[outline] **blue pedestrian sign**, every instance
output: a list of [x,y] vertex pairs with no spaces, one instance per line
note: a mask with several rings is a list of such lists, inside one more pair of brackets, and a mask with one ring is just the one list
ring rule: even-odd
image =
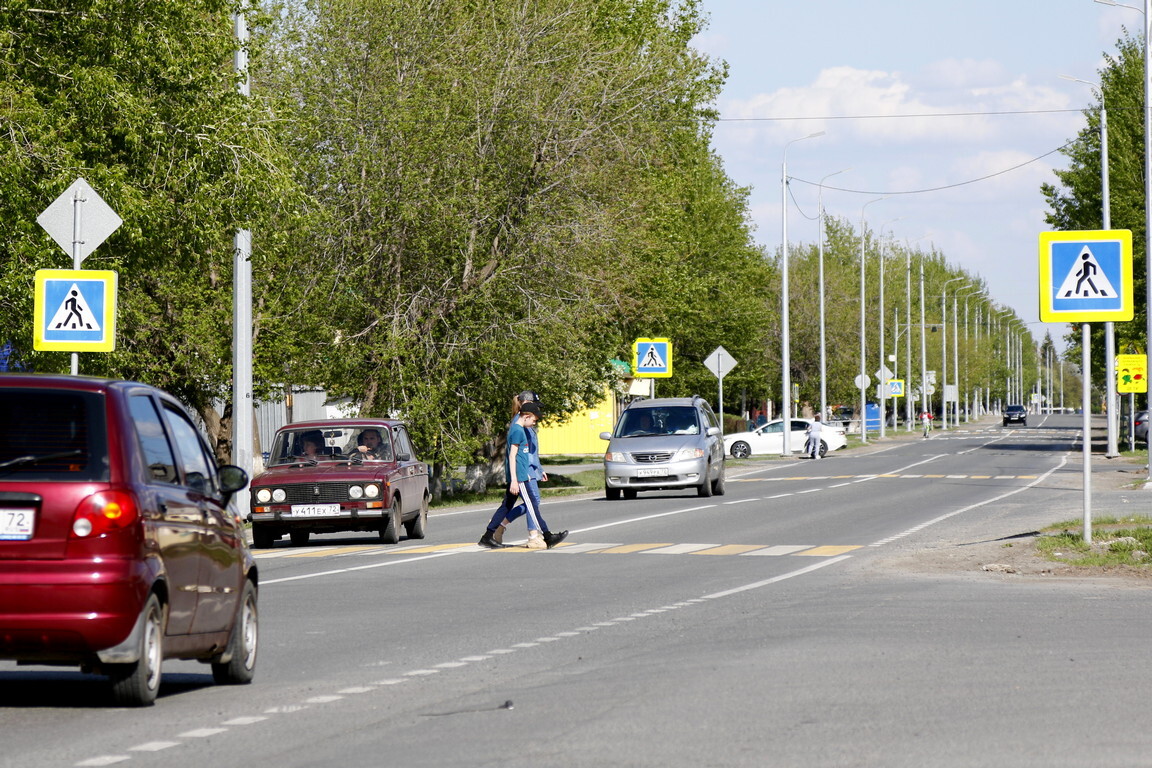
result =
[[38,270],[35,275],[34,316],[34,349],[41,351],[102,352],[112,351],[115,346],[115,322],[117,273],[112,271],[82,270]]
[[1101,321],[1131,321],[1134,314],[1132,268],[1132,239],[1130,230],[1096,230],[1082,231],[1045,232],[1040,234],[1039,263],[1040,285],[1040,317],[1042,321],[1081,323]]
[[665,338],[638,338],[633,345],[633,376],[637,378],[666,378],[672,376],[672,352],[670,339]]

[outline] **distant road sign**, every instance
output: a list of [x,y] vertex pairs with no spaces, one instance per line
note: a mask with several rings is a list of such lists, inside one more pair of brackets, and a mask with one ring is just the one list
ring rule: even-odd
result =
[[[122,224],[122,220],[112,209],[88,184],[83,178],[79,178],[41,213],[37,221],[64,251],[70,257],[77,256],[76,267]],[[80,241],[73,242],[78,236]]]
[[891,379],[887,381],[888,387],[887,397],[905,397],[905,381],[901,379]]
[[1115,366],[1117,374],[1117,393],[1144,393],[1148,391],[1147,382],[1147,356],[1138,354],[1122,354],[1116,356]]
[[737,362],[723,346],[718,346],[704,361],[705,366],[719,379],[723,379],[729,371],[730,371],[736,366]]
[[35,275],[33,349],[44,351],[99,352],[112,351],[115,347],[115,332],[117,273],[112,271],[84,270],[38,270]]
[[1044,322],[1065,322],[1130,321],[1134,314],[1132,268],[1132,238],[1130,230],[1091,230],[1078,231],[1044,232],[1039,235],[1040,317]]
[[670,339],[665,338],[637,338],[633,345],[633,376],[639,378],[664,378],[672,376],[672,351]]

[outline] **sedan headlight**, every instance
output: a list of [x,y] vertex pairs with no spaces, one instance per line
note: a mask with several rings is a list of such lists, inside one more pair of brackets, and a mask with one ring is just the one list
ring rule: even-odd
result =
[[703,458],[705,453],[702,449],[698,448],[685,447],[678,450],[674,456],[672,461],[680,461]]
[[358,485],[353,485],[349,487],[348,492],[350,498],[355,499],[359,499],[363,497],[364,491],[362,487]]
[[270,490],[266,488],[260,488],[256,494],[257,501],[260,503],[266,503],[270,501],[272,495]]
[[367,498],[375,498],[380,494],[380,489],[378,485],[373,484],[369,484],[364,487],[364,493]]
[[284,490],[277,488],[272,493],[272,501],[279,503],[284,502],[286,498],[286,494]]

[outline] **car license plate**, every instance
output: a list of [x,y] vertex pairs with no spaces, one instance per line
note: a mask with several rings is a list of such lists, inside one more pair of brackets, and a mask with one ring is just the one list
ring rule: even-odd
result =
[[327,504],[313,504],[291,505],[291,516],[296,517],[318,517],[336,515],[340,514],[340,506],[337,502]]
[[9,508],[0,510],[0,540],[28,540],[32,538],[34,526],[35,512],[34,508]]
[[637,477],[662,477],[667,476],[668,472],[666,468],[637,468]]

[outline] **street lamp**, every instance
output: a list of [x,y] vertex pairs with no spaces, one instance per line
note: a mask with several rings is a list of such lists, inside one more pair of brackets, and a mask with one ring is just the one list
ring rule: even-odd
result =
[[[1113,458],[1119,455],[1117,435],[1118,430],[1115,358],[1115,346],[1114,323],[1106,320],[1105,327],[1106,396],[1107,449],[1106,454],[1107,458]],[[1107,112],[1102,85],[1066,75],[1060,75],[1061,78],[1090,86],[1100,94],[1101,177],[1102,189],[1102,230],[1111,230],[1108,146]]]
[[948,423],[947,395],[948,379],[947,340],[947,310],[946,297],[948,284],[960,280],[965,280],[965,277],[957,277],[945,281],[942,293],[942,320],[941,324],[942,334],[942,400],[942,428],[946,430]]
[[[880,366],[877,373],[879,379],[885,378],[881,375],[886,368],[885,349],[885,315],[884,288],[885,256],[883,235],[885,227],[904,218],[898,217],[884,223],[878,230],[879,284],[879,350]],[[886,437],[887,403],[888,397],[886,381],[879,381],[880,403],[880,422],[879,436],[882,440]]]
[[[968,337],[967,318],[967,301],[974,292],[979,294],[980,288],[974,287],[971,291],[967,291],[962,294],[959,290],[954,293],[953,315],[954,319],[953,350],[953,359],[955,371],[957,391],[956,408],[954,427],[959,425],[959,406],[961,394],[961,370],[958,363],[958,300],[961,295],[965,297],[966,320],[965,327],[966,359],[971,360],[967,348]],[[967,404],[969,399],[965,398],[966,408],[966,423],[970,421]]]
[[789,318],[789,265],[787,227],[787,148],[795,142],[825,135],[822,130],[788,142],[784,146],[782,162],[782,276],[781,293],[782,315],[782,372],[783,412],[785,428],[783,432],[783,455],[787,456],[791,455],[789,425],[791,416],[790,341]]
[[848,168],[825,175],[820,181],[818,187],[819,244],[818,248],[819,316],[820,374],[820,411],[822,420],[828,417],[827,391],[826,321],[825,303],[824,258],[825,224],[825,215],[822,200],[822,192],[824,181],[831,177],[852,169]]
[[865,209],[873,203],[886,199],[889,196],[881,196],[867,202],[862,206],[860,236],[861,241],[860,252],[860,368],[857,381],[860,391],[860,412],[861,438],[863,443],[867,443],[866,394],[868,380],[866,372],[866,339],[865,330],[866,326],[865,287],[866,283],[865,266],[866,262],[865,253],[866,240],[865,217]]
[[[1146,329],[1145,350],[1152,349],[1152,257],[1152,176],[1152,162],[1144,162],[1145,202],[1145,283],[1146,293],[1145,297]],[[1152,158],[1152,0],[1144,0],[1143,6],[1144,22],[1144,158]],[[1142,9],[1110,0],[1095,0],[1097,3],[1136,10]],[[1148,478],[1152,481],[1152,458],[1148,462]],[[1090,536],[1086,525],[1085,541],[1090,541]]]

